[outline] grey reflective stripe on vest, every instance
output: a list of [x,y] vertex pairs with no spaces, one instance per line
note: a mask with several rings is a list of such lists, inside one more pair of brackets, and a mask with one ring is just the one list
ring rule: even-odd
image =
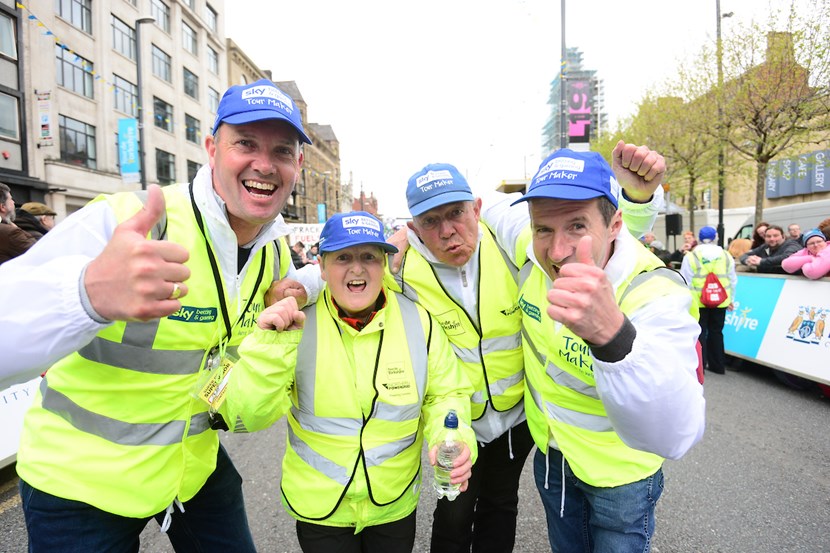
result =
[[310,447],[297,436],[290,425],[288,425],[288,441],[292,449],[303,461],[316,470],[331,479],[335,481],[342,486],[348,485],[351,478],[351,467],[344,467],[334,462],[318,453]]
[[[702,292],[702,286],[694,286],[694,279],[705,279],[709,273],[703,271],[703,264],[701,259],[699,259],[693,252],[689,255],[692,255],[694,272],[692,277],[693,281],[692,289],[698,293]],[[723,273],[714,273],[718,280],[728,279],[730,275]],[[729,265],[727,259],[727,269]]]
[[[488,386],[490,397],[499,396],[503,395],[511,387],[521,382],[524,377],[524,369],[514,374],[501,379],[493,383]],[[471,400],[473,403],[482,404],[486,402],[488,398],[485,398],[483,392],[477,391],[471,396]]]
[[[491,236],[496,244],[496,248],[502,257],[506,266],[510,273],[514,282],[518,284],[518,270],[508,254],[503,250],[495,240],[495,238]],[[481,268],[478,269],[481,270]]]
[[520,292],[525,283],[529,277],[531,273],[534,266],[532,261],[529,260],[524,263],[519,272],[518,284],[518,288]]
[[674,282],[685,289],[687,288],[687,284],[681,274],[674,270],[667,267],[657,267],[657,268],[643,272],[634,277],[618,301],[618,305],[621,305],[626,297],[632,290],[653,278],[658,277],[664,277]]
[[[298,347],[297,367],[302,369],[296,371],[296,384],[298,396],[298,407],[291,407],[292,416],[304,430],[322,434],[359,437],[365,424],[361,419],[337,417],[323,417],[315,415],[314,390],[316,383],[317,361],[318,319],[316,306],[306,310],[306,319],[302,338]],[[418,391],[418,401],[408,405],[392,405],[377,401],[368,420],[375,419],[401,422],[419,420],[428,377],[428,356],[426,343],[417,306],[411,301],[398,295],[398,302],[409,347],[411,361]],[[347,485],[351,476],[351,468],[339,465],[313,449],[294,433],[289,424],[289,442],[293,450],[305,463],[342,485]],[[408,436],[364,451],[364,459],[367,467],[377,466],[413,445],[417,437],[417,432]]]
[[121,342],[116,342],[97,336],[88,344],[79,350],[78,354],[85,359],[119,368],[152,374],[179,375],[195,374],[200,370],[205,353],[203,349],[193,350],[168,350],[152,349],[159,326],[160,320],[156,319],[145,323],[139,322],[126,322]]
[[545,413],[547,417],[562,423],[589,431],[600,432],[604,432],[613,431],[613,426],[606,416],[592,415],[562,407],[550,402],[543,402],[541,395],[533,386],[529,379],[525,381],[534,403],[541,412]]
[[545,367],[546,374],[557,384],[594,399],[600,399],[595,386],[588,384],[576,377],[558,367],[553,363],[547,360],[545,356],[541,354],[523,327],[523,338],[530,348],[539,363]]
[[404,282],[401,275],[403,271],[403,267],[402,266],[398,273],[393,275],[393,279],[398,285],[405,296],[413,301],[418,302],[419,298],[417,291],[409,284]]
[[[185,432],[186,421],[176,420],[165,423],[130,423],[114,419],[85,409],[60,392],[49,387],[45,377],[41,382],[42,408],[60,417],[79,430],[99,437],[116,444],[127,446],[165,446],[181,443]],[[209,429],[209,422],[207,412],[194,414],[191,418],[187,434],[191,436],[199,434]]]

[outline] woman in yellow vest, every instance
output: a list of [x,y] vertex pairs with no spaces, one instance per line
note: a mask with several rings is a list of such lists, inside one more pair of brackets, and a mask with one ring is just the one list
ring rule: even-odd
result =
[[[476,449],[474,433],[469,426],[471,386],[462,372],[442,328],[421,307],[384,286],[385,253],[398,251],[383,239],[381,222],[366,212],[333,215],[320,234],[321,272],[327,286],[319,302],[301,311],[292,297],[266,308],[257,321],[259,328],[239,346],[240,359],[231,372],[223,413],[238,431],[254,431],[268,426],[287,413],[288,434],[281,486],[283,506],[297,519],[297,537],[304,552],[354,551],[409,552],[414,547],[415,515],[421,485],[420,456],[424,437],[433,445],[448,410],[455,410],[463,424],[464,452],[455,460],[452,482],[466,487]],[[434,465],[434,445],[429,454]]]

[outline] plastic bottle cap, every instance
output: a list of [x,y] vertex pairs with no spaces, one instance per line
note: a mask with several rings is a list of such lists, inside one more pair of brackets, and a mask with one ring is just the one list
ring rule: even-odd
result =
[[458,428],[458,418],[456,412],[452,410],[450,410],[445,417],[444,424],[446,428],[454,429]]

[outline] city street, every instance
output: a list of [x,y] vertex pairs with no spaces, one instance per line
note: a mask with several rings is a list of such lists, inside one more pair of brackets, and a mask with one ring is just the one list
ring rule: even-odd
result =
[[[665,463],[666,488],[657,508],[657,531],[653,551],[661,553],[727,553],[830,552],[830,540],[827,535],[830,518],[830,400],[813,391],[798,391],[785,387],[767,369],[745,367],[738,371],[731,370],[725,375],[706,375],[707,427],[705,438],[684,459]],[[248,514],[259,551],[299,553],[292,520],[280,506],[278,475],[284,440],[283,422],[267,431],[254,435],[223,436],[223,440],[244,479]],[[522,483],[516,553],[549,551],[544,517],[533,480],[531,461],[527,463]],[[26,552],[26,533],[13,470],[0,471],[0,552]],[[418,514],[418,533],[415,552],[428,552],[430,521],[434,496],[430,485],[425,486]],[[142,552],[168,552],[173,550],[152,521],[142,537]]]

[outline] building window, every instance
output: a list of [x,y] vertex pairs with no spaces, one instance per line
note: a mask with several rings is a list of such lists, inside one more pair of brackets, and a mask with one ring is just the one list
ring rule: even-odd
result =
[[0,92],[0,137],[7,138],[13,140],[19,140],[19,120],[18,103],[18,99]]
[[134,6],[137,6],[137,0],[124,0],[126,1],[130,4]]
[[219,71],[219,56],[217,52],[209,46],[207,48],[207,55],[208,67],[210,71],[214,74],[218,75]]
[[195,4],[194,0],[183,0],[183,3],[187,6],[192,10],[194,9],[195,5]]
[[156,24],[166,32],[170,34],[170,7],[160,0],[152,0],[151,5],[151,16],[156,19]]
[[59,115],[60,156],[62,161],[69,163],[94,169],[96,168],[95,127],[63,115]]
[[192,182],[195,178],[196,174],[199,170],[201,168],[202,164],[191,160],[187,160],[187,169],[188,177],[187,175],[188,182]]
[[208,91],[208,103],[210,112],[214,114],[217,113],[220,101],[220,97],[219,92],[209,86]]
[[157,127],[165,130],[171,132],[173,131],[173,106],[154,96],[154,125]]
[[175,182],[175,155],[159,149],[156,149],[156,170],[158,182],[163,185],[171,184]]
[[14,23],[12,19],[4,14],[0,14],[0,53],[13,59],[17,59],[17,54]]
[[186,68],[183,68],[183,72],[184,90],[185,94],[195,99],[198,99],[198,76],[193,73]]
[[132,60],[136,60],[136,43],[135,30],[128,26],[125,22],[112,15],[113,43],[113,48],[120,53]]
[[137,112],[137,86],[117,75],[114,75],[114,83],[115,109],[136,118]]
[[205,15],[205,21],[208,27],[211,31],[216,32],[218,27],[218,16],[216,11],[208,4],[206,4]]
[[94,98],[93,79],[92,72],[94,68],[93,63],[61,47],[56,45],[56,72],[58,85],[89,98]]
[[189,114],[185,114],[186,134],[186,140],[193,143],[198,144],[200,139],[201,131],[201,125],[199,120]]
[[182,21],[182,45],[184,49],[194,55],[198,55],[198,37],[196,31],[186,23]]
[[90,34],[92,33],[91,22],[91,0],[55,0],[55,11],[57,15],[69,22],[74,26]]
[[152,48],[152,58],[153,74],[168,82],[172,82],[171,57],[166,53],[155,45],[153,43]]

